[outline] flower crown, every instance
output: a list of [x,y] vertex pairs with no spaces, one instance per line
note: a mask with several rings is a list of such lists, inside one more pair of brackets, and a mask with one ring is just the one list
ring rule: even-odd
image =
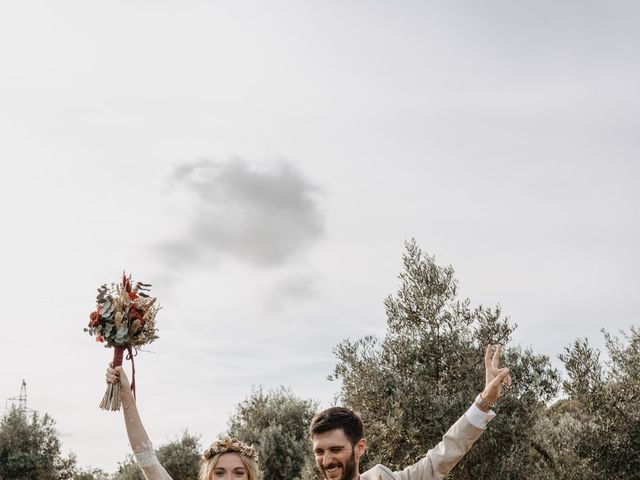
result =
[[204,461],[208,461],[218,454],[231,453],[237,453],[249,458],[257,463],[258,461],[258,455],[254,448],[234,438],[228,437],[224,439],[216,441],[208,448],[204,452],[202,456]]

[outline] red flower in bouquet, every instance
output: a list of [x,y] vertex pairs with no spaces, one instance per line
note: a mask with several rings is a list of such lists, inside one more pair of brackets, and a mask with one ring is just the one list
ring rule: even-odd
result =
[[89,327],[96,327],[99,325],[101,316],[100,315],[98,311],[92,311],[89,316],[90,318]]
[[144,310],[135,306],[130,306],[127,315],[129,318],[131,322],[138,320],[140,321],[141,326],[144,325],[144,317],[145,313]]
[[130,300],[134,302],[137,298],[138,300],[138,295],[135,289],[132,288],[130,278],[128,278],[123,272],[122,285],[122,286],[128,295]]

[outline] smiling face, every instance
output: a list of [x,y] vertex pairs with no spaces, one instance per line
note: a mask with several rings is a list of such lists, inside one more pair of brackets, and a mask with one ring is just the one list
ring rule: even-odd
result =
[[209,480],[249,480],[249,474],[239,455],[235,453],[225,453],[220,456],[213,469]]
[[354,446],[342,429],[334,429],[326,432],[314,434],[312,438],[313,443],[313,447],[316,463],[327,480],[354,480],[359,474],[359,462],[361,457],[364,453],[366,446],[365,439],[360,439]]

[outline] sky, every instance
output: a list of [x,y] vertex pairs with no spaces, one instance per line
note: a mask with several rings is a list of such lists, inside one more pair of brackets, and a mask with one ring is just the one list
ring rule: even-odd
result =
[[120,414],[98,411],[110,354],[83,332],[99,285],[117,280],[124,269],[152,287],[162,307],[157,319],[160,338],[136,357],[138,404],[147,429],[156,446],[176,437],[185,429],[201,435],[204,446],[224,431],[235,406],[256,386],[288,386],[299,396],[331,405],[340,386],[326,379],[336,365],[332,350],[342,339],[385,334],[384,298],[396,291],[405,241],[412,238],[440,264],[454,266],[462,294],[476,305],[500,305],[517,327],[513,341],[553,360],[579,336],[602,348],[601,327],[615,333],[637,324],[640,226],[635,212],[640,199],[640,27],[640,4],[633,1],[321,1],[43,1],[0,2],[0,205],[2,210],[1,263],[0,401],[18,395],[23,378],[27,380],[28,406],[55,418],[65,452],[74,451],[80,463],[113,471],[129,450]]

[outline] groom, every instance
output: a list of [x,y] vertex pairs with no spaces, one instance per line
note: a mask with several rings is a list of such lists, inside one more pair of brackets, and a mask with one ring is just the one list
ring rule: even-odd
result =
[[362,421],[356,413],[344,407],[333,407],[316,414],[311,422],[310,431],[316,463],[327,480],[430,480],[443,479],[468,451],[481,434],[488,423],[495,415],[491,408],[501,394],[502,384],[511,385],[511,380],[508,368],[499,368],[501,345],[496,346],[494,353],[492,346],[488,344],[485,354],[486,383],[483,392],[478,395],[471,406],[446,433],[440,443],[416,463],[400,471],[393,472],[385,466],[379,464],[360,475],[359,462],[366,449],[366,443]]

